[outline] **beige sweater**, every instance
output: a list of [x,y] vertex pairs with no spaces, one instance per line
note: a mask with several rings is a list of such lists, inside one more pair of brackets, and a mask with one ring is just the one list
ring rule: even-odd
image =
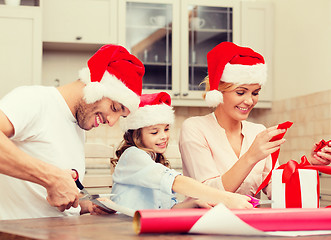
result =
[[[221,176],[233,166],[238,159],[229,142],[226,136],[225,130],[219,125],[213,113],[204,116],[192,117],[184,121],[180,135],[179,146],[183,163],[183,174],[213,187],[224,190],[221,178]],[[257,163],[236,192],[242,194],[246,194],[253,195],[271,169],[271,156],[268,156],[267,158]],[[257,124],[246,121],[242,121],[242,132],[244,136],[240,154],[240,158],[249,148],[257,135],[266,128],[261,124]],[[263,190],[269,197],[271,193],[271,183]]]

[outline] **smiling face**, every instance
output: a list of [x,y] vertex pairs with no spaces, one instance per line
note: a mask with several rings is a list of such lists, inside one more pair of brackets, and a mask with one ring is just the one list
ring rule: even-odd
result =
[[152,150],[156,153],[158,153],[163,154],[166,150],[168,143],[170,135],[169,126],[169,124],[159,124],[151,126],[142,128],[141,133],[142,144],[147,148]]
[[92,128],[97,127],[101,124],[107,124],[112,127],[118,120],[120,116],[125,117],[131,112],[121,104],[108,98],[103,98],[96,102],[91,104],[87,104],[83,99],[77,104],[76,109],[76,119],[78,123],[79,127],[85,130],[91,130]]
[[253,108],[257,104],[259,97],[259,93],[262,87],[258,84],[246,84],[244,85],[240,85],[234,89],[230,91],[223,91],[223,102],[222,107],[229,116],[235,120],[240,121],[246,120],[248,118],[249,114]]

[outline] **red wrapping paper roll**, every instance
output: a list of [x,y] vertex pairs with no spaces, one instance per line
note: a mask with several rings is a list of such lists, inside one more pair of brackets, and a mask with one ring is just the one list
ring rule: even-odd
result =
[[[233,213],[243,221],[250,225],[250,226],[262,231],[304,231],[327,230],[331,230],[331,208],[305,209],[300,208],[278,209],[260,208],[262,209],[254,209],[232,210]],[[188,233],[192,227],[209,209],[173,209],[171,210],[141,210],[136,212],[133,221],[135,231],[140,234],[145,233]]]
[[187,209],[155,210],[151,210],[142,210],[136,211],[134,217],[133,222],[134,228],[136,233],[183,233],[188,232],[201,216],[202,216],[210,209]]

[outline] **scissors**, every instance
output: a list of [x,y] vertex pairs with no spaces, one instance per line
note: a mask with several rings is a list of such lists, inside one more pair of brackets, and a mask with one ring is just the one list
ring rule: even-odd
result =
[[249,201],[253,206],[254,208],[260,205],[268,204],[273,203],[273,200],[261,200],[256,198],[249,195],[245,195],[249,197],[250,197],[251,200]]
[[114,210],[109,208],[102,203],[98,200],[96,199],[100,197],[100,195],[99,194],[91,195],[81,183],[79,179],[79,175],[77,170],[76,169],[72,169],[76,174],[74,179],[76,184],[76,185],[84,195],[84,196],[79,199],[82,200],[88,200],[100,207],[105,211],[109,213],[113,213],[114,211]]

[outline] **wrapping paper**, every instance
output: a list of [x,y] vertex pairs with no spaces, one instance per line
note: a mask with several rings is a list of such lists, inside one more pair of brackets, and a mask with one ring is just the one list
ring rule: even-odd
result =
[[[255,235],[269,235],[292,236],[304,235],[331,234],[331,208],[305,209],[300,208],[282,209],[269,209],[265,208],[257,209],[229,210],[222,203],[211,209],[183,209],[161,210],[144,210],[136,211],[133,222],[135,231],[140,234],[147,233],[188,233],[211,234]],[[240,228],[240,234],[238,231]]]

